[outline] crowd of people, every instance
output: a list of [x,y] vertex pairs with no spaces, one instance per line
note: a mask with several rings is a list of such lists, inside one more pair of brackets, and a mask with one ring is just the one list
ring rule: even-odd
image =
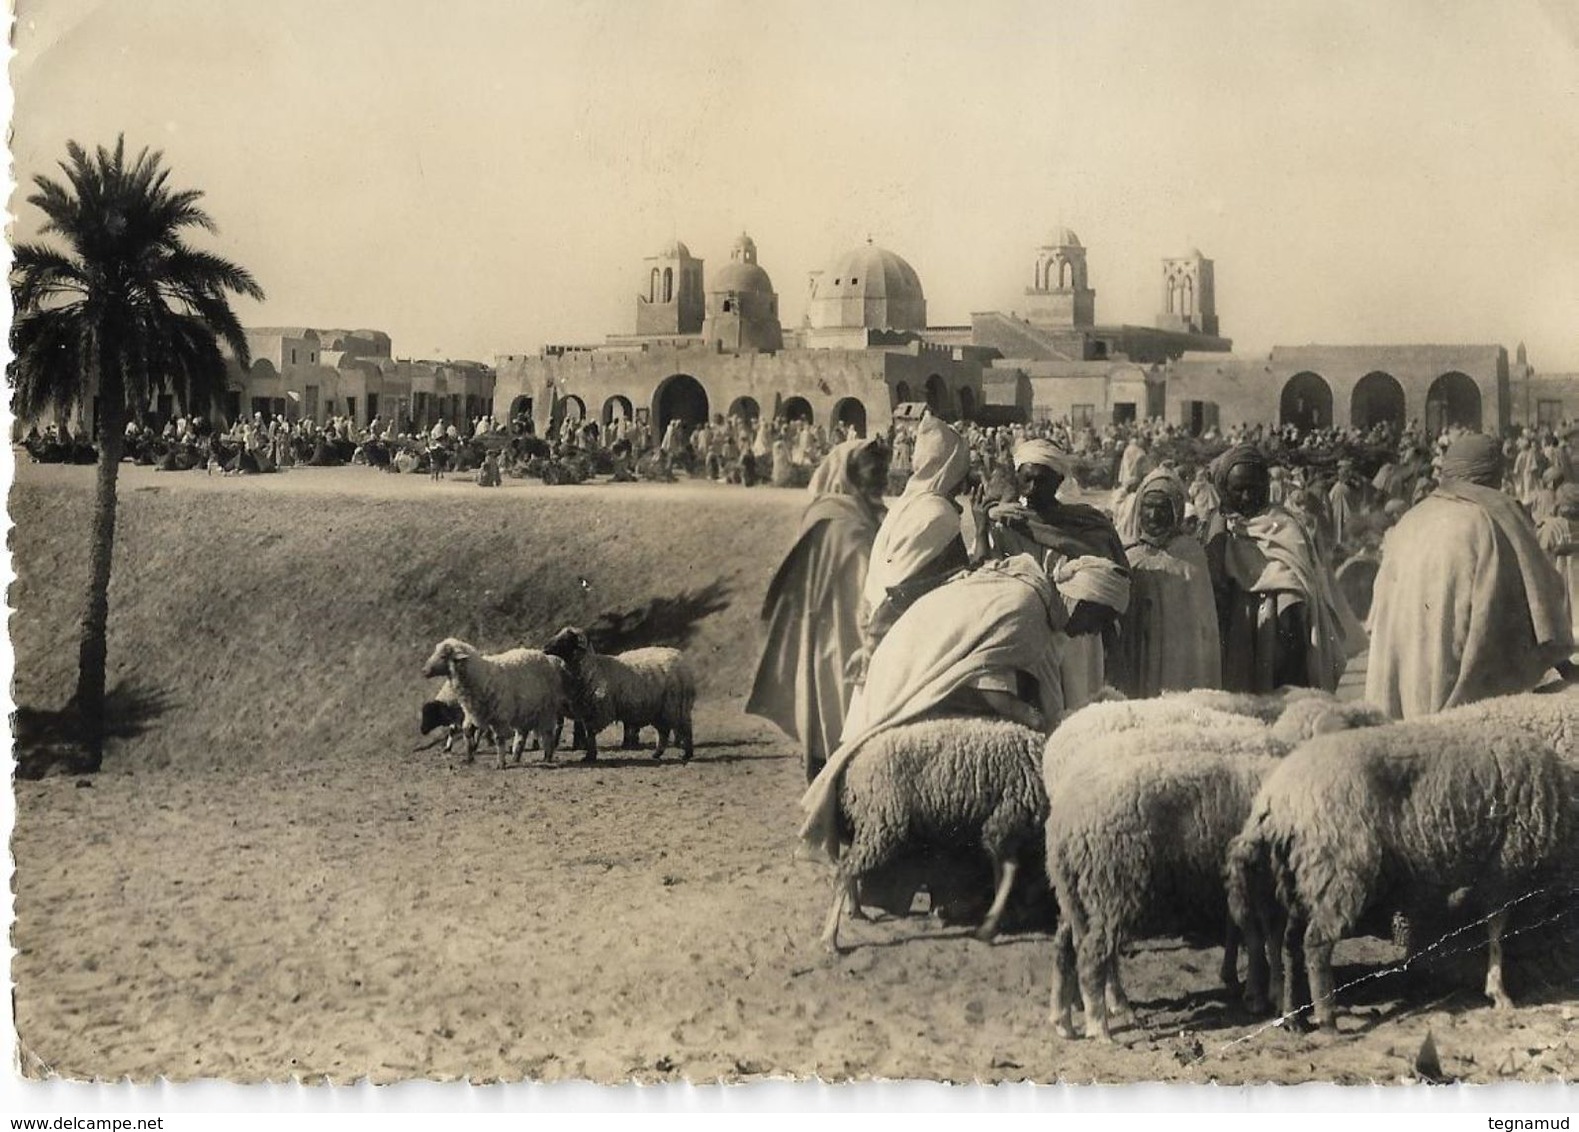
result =
[[[889,441],[850,439],[835,446],[818,468],[795,542],[771,582],[763,609],[767,637],[746,710],[773,722],[801,746],[807,779],[805,841],[836,857],[837,785],[844,766],[875,733],[939,713],[1006,718],[1043,731],[1112,688],[1133,699],[1202,687],[1260,694],[1295,685],[1335,692],[1351,660],[1367,654],[1365,698],[1401,720],[1579,675],[1572,661],[1579,609],[1579,492],[1562,438],[1519,433],[1504,439],[1456,429],[1426,441],[1416,429],[1311,436],[1243,428],[1203,446],[1160,425],[1094,435],[1056,424],[984,428],[925,418]],[[1356,548],[1379,562],[1364,624],[1335,576],[1340,556]],[[1115,485],[1100,507],[1071,498],[1070,488],[1092,450],[1114,457]],[[903,466],[904,484],[896,500],[886,490],[892,465]],[[1197,465],[1181,455],[1210,453]]]
[[[755,419],[718,415],[704,422],[669,421],[659,434],[643,419],[618,417],[603,425],[568,415],[541,432],[529,413],[504,423],[487,414],[462,423],[441,418],[429,427],[388,423],[376,416],[362,427],[340,415],[320,423],[309,417],[290,419],[256,412],[219,429],[203,416],[173,417],[161,427],[127,424],[123,458],[169,471],[196,469],[232,474],[262,474],[297,466],[367,465],[439,479],[450,473],[472,474],[482,486],[497,486],[505,476],[541,478],[550,483],[578,483],[602,475],[617,481],[699,478],[748,486],[804,487],[830,447],[855,434],[851,428],[836,425],[832,433],[803,419]],[[97,452],[85,435],[52,424],[31,428],[20,442],[35,462],[93,463]]]

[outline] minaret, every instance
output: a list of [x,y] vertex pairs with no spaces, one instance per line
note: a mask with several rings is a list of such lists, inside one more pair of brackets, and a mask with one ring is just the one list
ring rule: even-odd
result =
[[1216,337],[1220,334],[1215,305],[1213,260],[1206,259],[1198,249],[1192,249],[1182,257],[1162,259],[1162,309],[1156,320],[1157,328]]
[[636,335],[693,335],[701,331],[705,310],[703,282],[703,261],[692,256],[684,243],[676,240],[657,255],[646,257],[637,293]]
[[1032,323],[1052,327],[1089,327],[1094,325],[1094,291],[1088,285],[1086,251],[1073,231],[1067,228],[1056,229],[1038,248],[1032,286],[1026,289],[1026,317]]

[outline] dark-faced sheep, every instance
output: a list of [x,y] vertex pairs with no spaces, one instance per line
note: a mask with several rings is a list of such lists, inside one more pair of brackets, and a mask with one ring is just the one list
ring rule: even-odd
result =
[[543,651],[564,661],[569,677],[569,697],[576,719],[584,726],[586,761],[598,758],[596,735],[615,721],[623,722],[627,744],[632,741],[642,726],[652,726],[658,734],[653,758],[658,759],[665,753],[671,734],[682,750],[682,761],[689,761],[694,754],[693,719],[697,679],[681,650],[659,647],[636,649],[616,655],[597,654],[584,631],[569,626],[556,634]]

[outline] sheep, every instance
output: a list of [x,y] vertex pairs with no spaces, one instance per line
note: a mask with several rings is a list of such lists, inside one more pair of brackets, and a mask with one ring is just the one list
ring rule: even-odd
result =
[[1256,731],[1277,718],[1286,704],[1281,696],[1252,696],[1209,690],[1198,690],[1142,700],[1117,700],[1093,702],[1067,715],[1047,739],[1043,756],[1044,782],[1050,785],[1068,759],[1107,737],[1122,732],[1171,726]]
[[554,636],[543,651],[563,661],[569,676],[570,697],[578,721],[584,726],[587,762],[597,760],[596,734],[617,720],[624,724],[626,744],[634,746],[641,726],[651,725],[658,731],[654,760],[663,758],[671,733],[682,749],[682,762],[689,762],[694,752],[692,719],[696,694],[696,680],[692,669],[681,650],[659,647],[641,648],[612,656],[596,653],[582,629],[567,626]]
[[1570,684],[1551,692],[1532,692],[1491,698],[1448,710],[1434,718],[1444,721],[1486,721],[1531,731],[1545,740],[1565,763],[1579,769],[1579,685]]
[[[1485,993],[1499,1009],[1513,1006],[1503,984],[1501,939],[1509,919],[1509,897],[1539,892],[1572,865],[1574,837],[1579,825],[1572,774],[1545,739],[1523,727],[1511,727],[1487,705],[1483,719],[1468,719],[1458,711],[1346,734],[1321,735],[1302,745],[1267,776],[1229,853],[1228,882],[1233,913],[1247,934],[1282,939],[1282,951],[1268,947],[1271,979],[1281,982],[1281,1012],[1292,1025],[1305,1000],[1299,978],[1308,978],[1313,1020],[1323,1028],[1336,1027],[1331,961],[1336,942],[1360,926],[1365,915],[1392,910],[1429,916],[1446,908],[1485,919],[1489,946]],[[1565,734],[1579,718],[1579,697],[1565,712]]]
[[[491,731],[500,769],[507,765],[501,736],[506,730],[513,731],[512,752],[519,764],[528,731],[536,734],[542,746],[545,761],[552,761],[561,715],[566,712],[568,676],[563,661],[537,650],[520,648],[486,657],[465,641],[450,637],[440,642],[422,668],[425,677],[448,676],[466,718],[479,730]],[[467,762],[474,760],[476,744],[468,742]]]
[[[1242,826],[1261,780],[1292,747],[1315,734],[1384,722],[1381,712],[1367,704],[1341,704],[1326,695],[1238,696],[1212,693],[1150,701],[1152,720],[1140,701],[1131,713],[1107,713],[1108,734],[1077,733],[1078,748],[1059,730],[1048,740],[1043,772],[1051,810],[1046,825],[1047,865],[1061,911],[1056,935],[1051,1015],[1057,1033],[1072,1038],[1071,1010],[1075,969],[1085,1009],[1087,1035],[1110,1040],[1107,1003],[1118,1013],[1130,1013],[1119,976],[1119,949],[1128,937],[1181,928],[1217,933],[1225,941],[1221,977],[1231,994],[1238,992],[1237,964],[1238,934],[1230,917],[1222,871],[1229,843]],[[1260,940],[1247,949],[1253,972],[1266,962]],[[1200,708],[1201,702],[1232,705],[1241,715]],[[1264,1009],[1264,1001],[1251,997],[1251,1009]]]
[[995,936],[1017,874],[1019,850],[1035,842],[1048,808],[1039,772],[1043,734],[1003,719],[952,716],[927,719],[893,727],[868,738],[844,771],[838,786],[841,838],[849,843],[837,866],[833,900],[820,940],[827,951],[839,953],[838,930],[842,912],[864,919],[857,892],[858,881],[899,857],[904,850],[921,845],[955,848],[965,845],[985,849],[994,867],[994,898],[976,937],[987,942]]
[[468,720],[451,681],[446,679],[433,699],[425,701],[421,706],[420,734],[425,735],[440,727],[445,727],[446,733],[443,750],[446,754],[450,752],[457,737],[465,741],[469,754],[474,755],[478,740],[477,729]]

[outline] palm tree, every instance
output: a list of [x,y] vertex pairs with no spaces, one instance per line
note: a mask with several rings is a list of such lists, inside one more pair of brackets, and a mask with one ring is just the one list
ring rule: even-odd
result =
[[163,391],[174,393],[186,411],[204,413],[225,387],[227,368],[221,339],[244,368],[250,365],[249,347],[226,295],[233,293],[261,300],[264,293],[247,270],[213,254],[188,247],[181,237],[191,227],[217,232],[216,224],[198,205],[202,192],[169,188],[162,153],[145,149],[128,162],[123,135],[112,150],[99,146],[91,157],[75,140],[67,144],[68,160],[60,163],[65,183],[38,174],[28,201],[46,215],[40,236],[56,235],[69,246],[64,252],[39,242],[16,246],[11,281],[15,315],[11,330],[13,410],[18,419],[35,419],[52,410],[61,418],[86,409],[97,394],[98,461],[91,537],[89,599],[81,624],[78,683],[67,711],[79,724],[87,771],[100,769],[104,746],[108,608],[118,471],[124,448],[126,423]]

